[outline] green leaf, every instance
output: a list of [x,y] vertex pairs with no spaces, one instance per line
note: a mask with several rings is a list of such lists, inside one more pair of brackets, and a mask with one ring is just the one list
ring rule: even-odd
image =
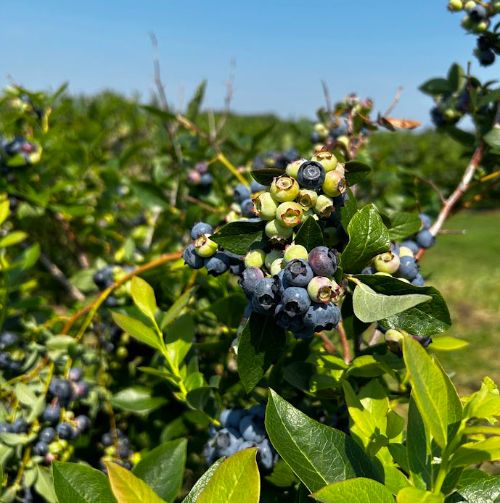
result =
[[382,484],[374,480],[361,477],[334,483],[326,486],[312,494],[313,498],[324,503],[394,503],[394,499],[390,491]]
[[141,415],[145,415],[167,403],[166,399],[162,397],[152,397],[150,388],[138,386],[131,386],[120,391],[111,397],[111,401],[112,405],[123,410],[135,413]]
[[4,237],[0,239],[0,248],[4,248],[15,245],[25,240],[28,236],[25,232],[21,231],[13,231]]
[[225,459],[221,458],[218,460],[208,468],[191,489],[189,493],[182,501],[182,503],[196,503],[200,494],[204,490],[208,483],[211,479],[218,468]]
[[37,464],[36,467],[36,480],[34,486],[36,492],[40,495],[49,503],[57,503],[57,497],[54,488],[54,484],[50,470]]
[[140,310],[142,313],[152,320],[155,320],[155,315],[158,308],[157,307],[154,291],[152,287],[148,283],[138,276],[134,276],[131,281],[131,292],[132,298],[135,304]]
[[284,174],[283,170],[279,168],[252,168],[251,174],[254,179],[259,183],[265,185],[270,185],[275,177],[278,177]]
[[8,199],[3,200],[5,201],[0,202],[0,225],[2,225],[8,217],[10,214],[10,204]]
[[276,325],[272,317],[252,313],[250,317],[247,321],[239,339],[237,356],[238,372],[244,387],[248,394],[262,378],[271,364],[275,363],[284,350],[286,339],[286,334],[284,330]]
[[336,210],[340,212],[340,219],[343,227],[346,229],[348,228],[348,225],[352,218],[356,213],[358,208],[357,207],[357,202],[351,189],[349,187],[346,192],[347,196],[344,201],[344,205]]
[[461,89],[464,83],[465,79],[465,75],[464,71],[460,65],[453,63],[448,72],[448,82],[452,91],[457,93]]
[[428,295],[432,297],[432,301],[426,302],[402,312],[380,321],[380,324],[387,329],[391,328],[404,330],[413,335],[430,336],[446,331],[450,327],[451,323],[450,315],[448,309],[444,300],[438,291],[432,287],[416,287],[393,277],[376,275],[357,275],[356,278],[371,287],[375,292],[387,295],[404,295],[410,293]]
[[206,386],[204,387],[200,387],[190,391],[187,395],[186,400],[189,405],[195,409],[202,411],[208,416],[212,418],[218,418],[221,408],[221,402],[220,397],[213,388]]
[[144,457],[141,460],[133,470],[134,475],[141,479],[155,491],[159,496],[168,501],[174,501],[181,488],[182,484],[185,464],[187,443],[186,439],[179,439],[164,443],[152,450]]
[[206,485],[196,501],[199,503],[213,503],[217,502],[232,503],[258,503],[260,498],[260,476],[256,461],[256,448],[251,448],[240,451],[226,459],[217,469]]
[[178,317],[179,317],[183,310],[188,304],[191,298],[192,294],[196,291],[196,287],[193,287],[184,292],[172,305],[164,315],[161,320],[160,326],[162,330],[164,329]]
[[402,212],[397,211],[390,214],[389,217],[389,236],[392,241],[399,241],[416,233],[421,227],[421,221],[419,217],[416,213]]
[[488,132],[484,137],[484,141],[491,147],[495,149],[500,149],[500,127],[495,127]]
[[433,96],[437,96],[443,94],[448,94],[453,91],[447,79],[439,78],[435,78],[427,81],[419,87],[419,90],[424,93]]
[[500,88],[497,88],[486,93],[485,95],[478,99],[478,103],[477,104],[478,108],[481,108],[491,102],[499,102],[500,100]]
[[479,480],[476,480],[464,486],[460,487],[457,493],[453,494],[450,499],[450,503],[475,503],[498,502],[500,497],[500,476],[489,476],[482,472],[481,473],[486,476]]
[[288,464],[281,459],[278,459],[274,466],[271,474],[265,477],[270,483],[277,487],[289,487],[299,482],[299,481],[291,469]]
[[238,292],[222,296],[215,301],[210,305],[210,309],[216,316],[218,321],[230,327],[237,328],[241,321],[242,315],[248,303],[248,300],[242,293]]
[[116,503],[106,476],[101,472],[88,466],[82,464],[70,463],[54,462],[52,466],[52,473],[55,492],[60,503],[64,502],[79,503]]
[[500,394],[497,386],[489,377],[484,378],[480,389],[469,397],[464,409],[464,418],[472,418],[485,419],[493,425],[496,421],[495,417],[500,416]]
[[378,293],[368,286],[362,283],[358,283],[354,289],[353,298],[353,305],[354,313],[358,319],[367,323],[377,321],[394,315],[402,312],[424,302],[432,301],[432,297],[426,295],[409,293],[405,295],[386,295]]
[[253,245],[260,242],[264,239],[263,234],[263,230],[265,226],[265,222],[261,221],[256,222],[244,221],[238,221],[229,223],[224,226],[210,238],[226,250],[239,255],[245,255]]
[[147,105],[141,105],[140,107],[149,113],[158,117],[164,121],[167,122],[176,120],[176,115],[153,106]]
[[119,503],[164,503],[164,501],[145,483],[128,470],[113,462],[105,462],[108,473],[110,484],[114,495]]
[[318,223],[313,217],[308,217],[302,224],[299,228],[294,240],[294,243],[305,247],[309,251],[315,247],[324,245],[323,234],[321,228]]
[[117,312],[112,312],[112,316],[114,321],[120,328],[139,341],[153,348],[161,351],[163,348],[163,342],[156,331],[149,327],[139,320]]
[[449,336],[441,336],[433,339],[431,349],[439,351],[453,351],[465,348],[470,344],[467,341],[453,337]]
[[388,232],[382,221],[382,219],[374,205],[368,205],[360,210],[358,210],[349,223],[347,230],[349,237],[349,241],[342,254],[342,265],[344,272],[353,273],[359,272],[374,256],[390,249],[390,241]]
[[340,431],[317,422],[311,419],[287,402],[274,391],[270,390],[265,419],[266,429],[273,445],[280,455],[310,491],[316,491],[330,483],[361,476],[377,479],[381,477],[368,457],[353,439]]
[[435,441],[441,448],[445,447],[448,441],[448,433],[462,420],[462,406],[456,391],[446,375],[436,364],[421,345],[411,337],[407,336],[403,341],[403,352],[404,360],[410,375],[410,381],[412,385],[412,394],[425,425],[431,433]]
[[466,466],[478,464],[488,461],[496,461],[500,459],[500,436],[493,436],[481,441],[466,443],[458,448],[453,455],[451,462],[451,466],[454,467]]
[[189,103],[187,109],[186,116],[190,121],[195,121],[199,113],[200,109],[205,93],[207,83],[204,79],[197,88],[193,97]]
[[370,166],[361,162],[357,161],[349,161],[344,164],[345,170],[345,177],[349,186],[354,185],[364,180],[370,174],[372,170]]
[[405,487],[398,492],[397,497],[397,503],[444,503],[444,496],[441,494],[434,494],[425,490],[414,487]]
[[408,413],[408,420],[406,444],[408,462],[410,470],[412,476],[416,476],[417,481],[421,482],[423,489],[430,484],[431,478],[431,472],[430,459],[428,451],[428,447],[430,443],[422,417],[416,405],[414,397],[410,397]]
[[180,317],[173,322],[169,328],[166,335],[166,345],[165,345],[169,360],[175,367],[179,367],[190,349],[195,335],[195,325],[192,316],[186,314]]

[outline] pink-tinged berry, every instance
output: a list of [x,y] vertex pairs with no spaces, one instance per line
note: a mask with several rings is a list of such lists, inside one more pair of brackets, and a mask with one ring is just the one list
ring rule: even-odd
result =
[[332,281],[328,278],[319,276],[315,276],[309,283],[307,287],[308,293],[312,301],[319,303],[327,303],[331,302],[335,294],[333,288]]

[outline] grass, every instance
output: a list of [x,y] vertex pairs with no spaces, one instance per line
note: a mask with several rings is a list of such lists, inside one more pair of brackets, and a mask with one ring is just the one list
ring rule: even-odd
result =
[[464,230],[465,234],[444,234],[439,236],[436,246],[427,252],[422,261],[422,269],[428,284],[434,286],[440,290],[447,302],[451,313],[453,324],[448,334],[469,341],[469,346],[461,350],[448,353],[440,352],[440,358],[446,370],[452,373],[454,382],[464,392],[478,389],[483,376],[489,375],[500,385],[500,367],[498,359],[498,346],[500,342],[500,211],[488,212],[464,212],[450,219],[445,225],[445,229]]

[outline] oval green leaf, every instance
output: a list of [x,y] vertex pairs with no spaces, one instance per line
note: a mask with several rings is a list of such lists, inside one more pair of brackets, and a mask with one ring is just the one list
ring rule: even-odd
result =
[[394,503],[394,499],[390,491],[384,485],[374,480],[360,477],[331,484],[312,494],[315,499],[323,503]]

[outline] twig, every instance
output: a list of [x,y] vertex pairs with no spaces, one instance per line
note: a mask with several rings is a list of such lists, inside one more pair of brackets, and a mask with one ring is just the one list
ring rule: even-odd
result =
[[323,80],[322,79],[321,83],[325,100],[328,116],[329,114],[331,121],[334,117],[333,113],[333,109],[331,97],[327,83]]
[[[429,230],[433,236],[436,236],[439,232],[455,206],[462,196],[468,189],[475,173],[482,159],[484,151],[484,144],[480,143],[474,152],[468,165],[458,185],[450,196],[446,200],[436,220]],[[425,254],[425,250],[423,247],[417,254],[416,258],[418,260]]]
[[332,342],[324,332],[320,332],[315,335],[319,336],[322,340],[324,349],[330,354],[334,354],[336,353],[336,349],[333,343]]
[[220,132],[221,132],[225,125],[230,112],[231,104],[234,93],[234,87],[235,71],[236,63],[234,59],[231,59],[230,64],[230,71],[228,79],[226,82],[226,92],[224,100],[224,112],[222,117],[219,123],[216,128],[216,138]]
[[404,87],[400,86],[397,89],[392,101],[391,102],[389,106],[385,112],[383,116],[386,117],[390,115],[399,102],[400,99],[402,94],[403,88]]
[[352,360],[352,356],[350,347],[348,341],[346,332],[342,321],[340,321],[336,329],[338,333],[342,347],[343,356],[346,363],[350,363]]
[[59,267],[50,260],[43,252],[40,256],[40,261],[45,268],[47,269],[51,276],[59,282],[66,289],[69,294],[74,300],[81,301],[85,300],[84,294],[77,288],[71,284]]
[[442,192],[433,180],[429,179],[427,179],[419,175],[414,175],[416,179],[417,179],[422,182],[427,184],[436,192],[440,199],[442,205],[443,203],[443,206],[446,202],[446,199],[443,194]]

